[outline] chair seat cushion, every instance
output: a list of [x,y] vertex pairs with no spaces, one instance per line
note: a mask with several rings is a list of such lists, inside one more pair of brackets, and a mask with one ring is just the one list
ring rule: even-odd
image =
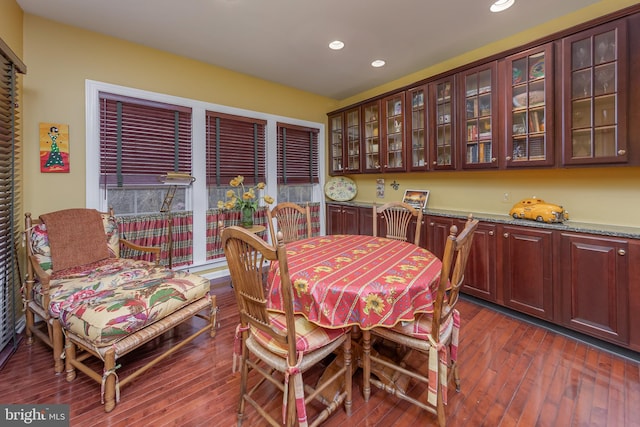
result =
[[60,273],[52,283],[53,292],[49,311],[53,317],[59,316],[62,326],[96,346],[107,345],[127,336],[165,317],[190,303],[207,295],[211,286],[207,279],[197,275],[156,266],[152,263],[127,259],[111,259],[92,264],[87,268],[70,269]]
[[[351,328],[346,328],[328,329],[320,327],[310,322],[301,315],[295,315],[296,343],[296,350],[305,353],[311,352],[323,347],[343,336]],[[283,357],[286,357],[288,353],[288,348],[271,339],[269,335],[257,329],[252,327],[251,332],[259,343],[270,351]],[[286,331],[286,324],[285,315],[281,313],[269,312],[270,322],[273,327],[282,331]]]
[[[433,315],[421,313],[417,315],[415,320],[411,322],[400,322],[390,329],[391,331],[414,338],[424,340],[428,340],[431,333]],[[453,327],[453,317],[449,316],[443,325],[441,325],[440,332],[440,342],[445,341],[451,334]]]

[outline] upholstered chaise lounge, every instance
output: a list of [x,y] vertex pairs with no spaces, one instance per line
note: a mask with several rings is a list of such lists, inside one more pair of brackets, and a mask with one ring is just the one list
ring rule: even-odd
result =
[[[158,262],[159,249],[137,246],[118,238],[117,224],[112,214],[103,214],[91,209],[69,209],[43,215],[35,221],[26,213],[25,228],[28,255],[25,299],[28,343],[36,335],[53,348],[54,368],[56,373],[63,372],[62,342],[66,340],[64,364],[69,382],[75,378],[75,370],[79,369],[102,385],[102,394],[106,412],[111,411],[117,402],[120,388],[155,364],[208,330],[211,336],[215,336],[215,296],[209,295],[210,285],[208,280],[197,275],[160,266]],[[206,321],[192,334],[124,379],[117,379],[116,359],[194,317],[202,318]],[[119,253],[120,243],[138,250],[153,252],[155,262],[120,258]],[[96,372],[83,362],[91,356],[98,357],[105,363],[101,372]],[[36,323],[36,314],[43,322]]]

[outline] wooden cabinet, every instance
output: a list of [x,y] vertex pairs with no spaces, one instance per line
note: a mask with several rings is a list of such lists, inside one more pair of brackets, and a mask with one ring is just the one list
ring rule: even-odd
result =
[[381,165],[382,172],[395,172],[406,171],[406,160],[407,156],[406,152],[404,135],[405,127],[405,92],[400,92],[382,99],[383,144],[381,157],[383,161]]
[[330,172],[331,175],[343,174],[344,154],[344,131],[345,133],[344,115],[341,113],[328,116],[329,128]]
[[[463,293],[497,304],[636,351],[640,351],[640,241],[559,230],[552,228],[518,225],[497,222],[480,221],[475,233],[462,289]],[[349,206],[327,203],[327,234],[361,234],[372,235],[372,206]],[[438,257],[443,257],[445,241],[453,224],[461,231],[467,218],[430,215],[423,216],[421,244]],[[385,232],[381,226],[379,235]]]
[[[497,292],[497,265],[496,261],[497,255],[497,224],[480,222],[475,232],[469,259],[462,288],[463,292],[476,297],[492,302],[496,302],[498,297]],[[458,220],[457,224],[459,231],[464,228],[465,221]]]
[[328,203],[326,206],[326,229],[327,234],[359,234],[359,211],[358,207],[345,205]]
[[[495,303],[497,299],[497,266],[496,261],[497,251],[496,247],[497,235],[497,224],[480,222],[475,233],[462,288],[462,292]],[[426,216],[426,225],[423,229],[426,236],[427,249],[440,258],[444,252],[444,246],[452,225],[456,225],[459,231],[463,230],[466,220],[432,216]]]
[[628,72],[629,68],[626,19],[616,21],[564,38],[562,44],[563,109],[566,124],[563,136],[563,164],[570,165],[622,163],[628,161],[627,134],[628,100]]
[[455,169],[456,165],[456,157],[455,106],[455,76],[453,75],[429,83],[429,124],[431,145],[430,149],[431,169],[436,170],[448,170]]
[[360,160],[361,134],[360,129],[361,124],[360,115],[360,107],[355,107],[344,112],[329,116],[329,143],[331,152],[330,169],[330,175],[338,175],[348,173],[357,173],[361,171]]
[[463,168],[468,169],[498,167],[497,157],[498,149],[498,118],[499,114],[498,103],[497,70],[497,61],[488,64],[473,68],[460,74],[460,109],[458,113],[460,125],[460,143],[461,163]]
[[453,218],[434,216],[426,216],[426,227],[423,227],[423,233],[426,235],[427,249],[435,255],[440,258],[443,256],[445,243],[451,227],[454,223]]
[[628,278],[629,264],[629,245],[628,240],[567,233],[562,233],[560,242],[561,252],[560,259],[561,273],[559,286],[561,293],[560,321],[566,327],[619,344],[627,345],[629,337],[629,282]]
[[553,44],[548,44],[510,56],[505,59],[506,76],[505,81],[505,105],[504,112],[506,120],[506,136],[505,163],[506,167],[553,165],[554,161],[554,153],[551,135],[554,128],[553,87]]
[[406,117],[406,136],[407,146],[407,152],[410,153],[409,160],[409,170],[414,171],[428,170],[429,166],[428,136],[427,129],[428,122],[427,117],[427,104],[428,94],[426,85],[422,85],[406,91],[406,108],[407,112]]
[[640,84],[636,77],[640,71],[640,13],[630,13],[625,17],[616,16],[606,23],[601,18],[590,27],[583,25],[544,39],[541,43],[531,42],[519,49],[511,49],[501,57],[497,55],[415,83],[411,86],[355,106],[360,108],[360,157],[347,158],[348,153],[357,151],[346,146],[347,132],[347,117],[329,113],[329,135],[332,152],[331,170],[371,173],[491,168],[554,167],[593,165],[640,164],[640,148],[636,147],[640,131],[640,121],[633,119],[633,106],[640,102]]
[[363,136],[363,145],[362,150],[364,158],[363,169],[364,172],[381,172],[381,147],[380,124],[380,101],[378,100],[366,104],[362,106]]
[[359,207],[359,234],[373,236],[373,207]]
[[502,275],[501,287],[504,294],[504,305],[524,313],[547,320],[553,320],[553,268],[554,264],[553,245],[553,231],[516,226],[502,225],[501,230],[502,234],[501,245],[497,252],[501,255],[502,267],[501,271]]

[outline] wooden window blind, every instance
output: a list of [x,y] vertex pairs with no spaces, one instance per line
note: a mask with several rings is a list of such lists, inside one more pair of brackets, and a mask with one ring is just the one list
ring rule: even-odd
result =
[[103,185],[113,186],[134,185],[151,185],[160,183],[157,178],[167,172],[178,171],[191,174],[192,150],[191,109],[184,107],[104,93],[100,93],[100,166]]
[[245,176],[245,183],[250,185],[266,181],[266,140],[265,131],[266,121],[262,120],[207,111],[206,116],[206,138],[207,144],[206,151],[207,185],[218,186],[227,185],[232,178],[239,175]]
[[319,183],[318,150],[318,137],[319,129],[305,127],[283,123],[278,123],[277,160],[277,178],[279,184],[294,184],[315,183]]
[[21,164],[22,148],[18,132],[20,127],[19,90],[19,73],[26,73],[26,67],[4,42],[0,38],[0,370],[9,355],[17,349],[18,341],[16,331],[19,292],[21,281],[17,256],[17,245],[20,240],[21,211],[20,194],[22,194],[22,178],[17,165]]

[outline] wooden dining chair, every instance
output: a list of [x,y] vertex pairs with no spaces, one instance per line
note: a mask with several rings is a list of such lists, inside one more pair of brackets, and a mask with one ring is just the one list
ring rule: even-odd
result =
[[[243,228],[232,226],[223,229],[222,242],[228,264],[240,314],[240,323],[236,331],[236,342],[234,356],[234,370],[239,357],[241,374],[240,400],[238,408],[238,426],[242,423],[247,402],[272,426],[292,425],[315,426],[326,420],[343,402],[347,416],[351,416],[352,388],[351,351],[351,328],[324,329],[293,313],[293,288],[289,277],[286,251],[282,237],[282,233],[278,232],[276,246],[271,246]],[[284,312],[268,311],[265,293],[263,267],[268,262],[278,263]],[[324,382],[315,386],[304,383],[302,374],[336,351],[341,352],[342,366]],[[283,393],[282,421],[278,422],[267,409],[272,399],[263,397],[264,405],[259,404],[259,393],[270,393],[269,387],[259,387],[267,380]],[[323,410],[314,409],[315,417],[310,424],[307,419],[308,404],[315,399],[323,405]],[[321,393],[331,385],[339,390],[332,401],[328,401]],[[255,386],[248,388],[249,374],[251,370],[262,376]],[[338,382],[344,382],[344,390],[340,389]]]
[[[464,279],[464,274],[478,220],[474,220],[470,214],[462,232],[456,236],[458,227],[452,226],[446,242],[439,281],[432,314],[418,314],[414,322],[402,322],[391,328],[377,328],[363,331],[363,393],[366,402],[369,398],[371,384],[436,415],[440,426],[445,426],[446,422],[444,406],[447,402],[447,387],[453,376],[456,386],[456,391],[460,391],[460,381],[457,361],[458,339],[460,319],[456,306],[459,295],[459,291]],[[383,382],[371,376],[371,363],[382,365],[398,373],[427,384],[427,400],[407,394],[407,387],[399,387],[393,382]],[[390,341],[407,349],[400,361],[395,364],[391,359],[375,356],[371,352],[371,335]],[[412,370],[409,366],[416,366],[416,362],[427,359],[426,376],[423,369]]]
[[[303,207],[295,203],[289,202],[278,203],[273,209],[267,209],[268,224],[270,231],[272,244],[275,244],[277,231],[281,231],[283,235],[283,242],[287,243],[312,236],[312,226],[310,209],[308,203]],[[274,225],[274,219],[276,220]]]
[[406,241],[410,239],[408,235],[409,226],[413,218],[417,219],[415,233],[413,240],[414,244],[419,245],[423,213],[421,209],[417,209],[406,203],[395,201],[389,202],[379,207],[374,204],[373,209],[373,236],[378,236],[378,220],[382,217],[385,223],[386,231],[385,237],[396,240]]

